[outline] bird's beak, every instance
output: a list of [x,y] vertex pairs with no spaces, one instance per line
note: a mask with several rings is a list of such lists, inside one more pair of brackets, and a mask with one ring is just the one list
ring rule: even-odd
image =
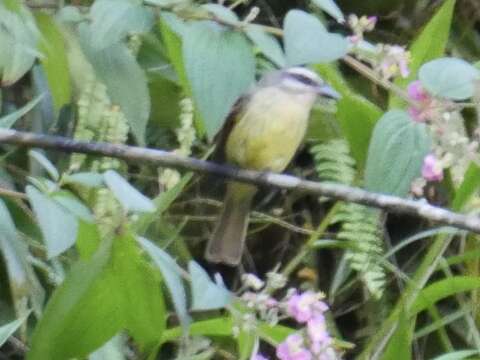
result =
[[339,99],[341,98],[341,95],[336,91],[334,89],[327,85],[321,85],[316,88],[316,90],[317,94],[324,97],[338,100]]

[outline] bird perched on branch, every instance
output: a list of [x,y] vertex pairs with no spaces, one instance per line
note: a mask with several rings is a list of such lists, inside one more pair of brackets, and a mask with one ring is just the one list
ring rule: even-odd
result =
[[[314,72],[302,67],[293,67],[287,69],[270,72],[263,76],[255,87],[238,101],[232,110],[220,135],[218,145],[224,156],[226,161],[239,167],[262,171],[282,172],[292,160],[304,137],[307,127],[310,112],[318,96],[338,99],[340,95],[331,88]],[[238,265],[242,255],[247,230],[250,207],[257,188],[253,185],[230,181],[227,185],[223,208],[215,231],[207,246],[205,256],[208,261],[230,265]]]

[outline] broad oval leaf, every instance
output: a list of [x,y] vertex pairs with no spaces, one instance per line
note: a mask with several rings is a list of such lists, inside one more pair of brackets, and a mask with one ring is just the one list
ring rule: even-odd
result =
[[246,29],[246,34],[250,39],[259,49],[265,56],[273,62],[279,67],[284,67],[286,63],[285,55],[277,39],[273,36],[267,33],[262,29],[255,25],[250,24]]
[[462,100],[473,96],[475,88],[474,84],[480,77],[480,71],[472,65],[462,59],[452,58],[442,58],[434,60],[423,65],[419,71],[419,78],[425,88],[433,95],[447,98],[455,100]]
[[38,221],[46,246],[48,258],[52,258],[62,253],[71,247],[75,242],[77,236],[78,222],[74,216],[55,201],[42,193],[33,186],[26,186],[26,192]]
[[205,9],[219,19],[230,22],[234,23],[238,21],[239,21],[239,19],[235,12],[224,6],[219,4],[212,3],[210,4],[205,4],[201,6],[201,7]]
[[301,10],[292,10],[287,13],[284,22],[284,40],[287,63],[290,65],[296,65],[331,62],[345,56],[348,50],[349,44],[346,38],[339,34],[329,33],[321,22],[316,17]]
[[232,299],[230,292],[222,285],[212,281],[206,271],[194,261],[189,261],[189,273],[191,278],[192,298],[193,298],[192,305],[192,310],[210,310],[222,308],[229,304]]
[[430,152],[431,141],[424,125],[414,122],[405,111],[393,110],[388,112],[379,120],[374,129],[369,147],[365,173],[365,188],[370,191],[395,195],[403,197],[408,194],[412,181],[420,175],[424,157]]
[[117,172],[110,170],[104,173],[104,180],[109,189],[110,189],[126,211],[143,212],[151,212],[155,211],[155,206],[151,200],[142,194],[131,185],[122,177]]
[[154,20],[154,15],[147,7],[143,6],[140,2],[112,0],[97,0],[90,9],[91,26],[91,30],[94,35],[92,38],[92,46],[99,50],[107,47],[124,39],[130,33],[140,33],[147,32],[153,26]]
[[187,77],[190,84],[194,100],[203,121],[207,134],[211,140],[221,127],[231,108],[239,97],[254,82],[255,66],[255,59],[250,45],[246,38],[241,33],[224,29],[209,23],[197,23],[185,29],[183,36],[183,56]]
[[63,181],[67,183],[72,183],[82,185],[88,187],[100,187],[103,183],[103,175],[93,172],[80,172],[73,174],[69,175],[65,175],[62,178]]
[[340,9],[333,0],[312,0],[313,4],[314,4],[341,23],[345,22],[345,18],[341,10]]
[[171,296],[172,302],[178,317],[182,325],[183,329],[187,328],[191,320],[188,314],[186,296],[184,287],[181,276],[182,269],[177,264],[173,258],[167,253],[148,240],[142,237],[138,237],[137,240],[143,248],[149,255],[160,271]]
[[15,12],[8,9],[4,2],[0,2],[0,49],[3,49],[0,53],[0,73],[2,85],[8,85],[14,83],[28,71],[32,66],[37,57],[41,57],[41,53],[37,49],[37,42],[39,37],[39,33],[33,18],[28,10],[21,5],[20,2],[14,1],[17,8]]
[[124,317],[119,306],[119,298],[123,296],[116,281],[114,272],[110,270],[110,262],[112,255],[112,240],[106,240],[100,245],[100,249],[87,261],[78,261],[71,269],[61,286],[56,289],[49,301],[41,319],[35,328],[31,341],[31,346],[27,360],[61,360],[85,356],[100,346],[117,333],[125,324]]

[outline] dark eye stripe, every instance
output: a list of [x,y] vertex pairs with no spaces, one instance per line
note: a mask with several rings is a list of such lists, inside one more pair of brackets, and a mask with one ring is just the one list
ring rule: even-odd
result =
[[302,83],[306,85],[313,86],[314,86],[318,85],[317,81],[314,80],[306,76],[301,74],[289,73],[288,75],[293,78]]

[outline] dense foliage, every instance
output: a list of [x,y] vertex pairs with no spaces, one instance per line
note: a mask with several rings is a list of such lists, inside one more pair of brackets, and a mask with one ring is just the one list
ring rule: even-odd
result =
[[[62,360],[67,359],[322,359],[460,359],[480,357],[479,304],[480,272],[478,234],[425,220],[434,216],[388,214],[379,208],[281,190],[261,188],[256,196],[248,233],[248,243],[240,268],[209,264],[203,257],[206,240],[212,235],[225,183],[216,177],[105,157],[0,144],[0,282],[0,359]],[[0,128],[66,137],[88,142],[104,142],[170,150],[178,155],[215,160],[215,139],[236,101],[266,72],[292,66],[309,66],[342,95],[339,101],[322,100],[313,110],[305,142],[287,172],[303,178],[334,183],[433,204],[459,213],[478,214],[480,177],[479,165],[480,39],[475,27],[480,17],[477,1],[360,1],[332,0],[290,1],[98,0],[92,1],[0,0]]]

